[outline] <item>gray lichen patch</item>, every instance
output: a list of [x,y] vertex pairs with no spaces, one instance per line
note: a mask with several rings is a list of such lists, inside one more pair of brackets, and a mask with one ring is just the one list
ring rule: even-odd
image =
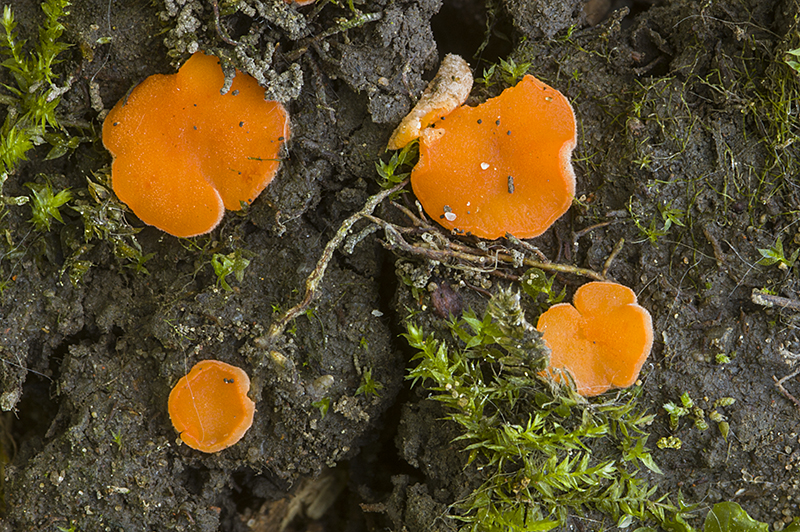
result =
[[[285,2],[274,2],[269,5],[257,0],[248,2],[243,0],[225,5],[222,13],[217,13],[206,3],[195,0],[166,0],[164,10],[159,13],[161,20],[172,25],[164,41],[171,57],[178,58],[202,50],[221,58],[226,77],[225,85],[221,89],[224,94],[230,88],[235,68],[252,76],[269,91],[267,98],[287,102],[298,97],[302,88],[302,74],[298,64],[292,62],[286,71],[276,69],[273,57],[282,37],[291,41],[299,39],[308,33],[308,26],[304,16],[293,7]],[[247,29],[240,35],[230,36],[227,28],[230,21],[247,24]]]
[[164,41],[171,55],[175,56],[187,53],[191,54],[199,50],[197,31],[203,28],[204,22],[198,17],[204,13],[204,5],[198,0],[174,0],[165,0],[166,11],[160,13],[160,17],[163,22],[171,23],[173,27],[168,33]]
[[[308,35],[309,31],[308,24],[304,15],[297,11],[295,6],[287,4],[286,2],[262,2],[259,0],[251,0],[248,4],[255,8],[259,16],[262,17],[285,32],[290,40],[297,40]],[[240,5],[245,2],[241,0]]]
[[303,87],[303,73],[299,63],[292,63],[287,70],[279,74],[272,70],[266,73],[266,84],[265,98],[282,102],[287,102],[298,98]]

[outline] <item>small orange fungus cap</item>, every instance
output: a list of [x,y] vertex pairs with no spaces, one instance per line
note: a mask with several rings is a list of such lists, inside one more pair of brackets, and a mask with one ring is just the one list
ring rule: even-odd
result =
[[174,75],[151,75],[108,113],[103,126],[103,143],[115,158],[112,164],[112,186],[117,196],[144,222],[176,236],[188,237],[208,233],[222,220],[225,209],[240,210],[241,202],[251,203],[271,181],[278,170],[280,149],[289,135],[287,114],[281,103],[264,100],[264,91],[252,77],[237,71],[230,90],[224,96],[219,92],[225,82],[218,58],[197,52]]
[[517,85],[476,107],[461,106],[423,131],[420,140],[419,162],[412,172],[411,181],[414,192],[428,214],[446,228],[459,233],[470,233],[482,238],[495,239],[510,233],[519,238],[532,238],[540,235],[568,210],[575,193],[575,177],[571,162],[571,154],[576,145],[576,121],[571,105],[561,93],[527,74]]
[[574,295],[573,304],[563,303],[554,305],[540,316],[537,327],[551,351],[550,363],[546,372],[555,377],[562,369],[568,371],[574,379],[578,393],[587,397],[601,394],[612,387],[625,388],[635,383],[640,371],[652,348],[653,338],[652,320],[648,311],[637,304],[636,294],[629,288],[612,282],[590,282],[580,287]]
[[250,379],[242,369],[216,360],[205,360],[196,364],[186,376],[182,377],[171,391],[168,402],[169,415],[174,427],[180,434],[181,440],[193,449],[208,453],[217,452],[237,443],[252,424],[256,405],[247,395],[250,385]]

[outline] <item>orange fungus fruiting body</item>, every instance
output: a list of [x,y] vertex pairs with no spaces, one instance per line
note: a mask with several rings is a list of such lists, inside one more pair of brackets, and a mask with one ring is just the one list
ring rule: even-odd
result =
[[114,157],[112,165],[112,186],[117,196],[144,222],[176,236],[187,237],[209,232],[221,221],[225,208],[239,211],[242,202],[251,203],[271,181],[278,169],[281,147],[289,135],[287,114],[281,103],[264,100],[264,91],[252,77],[237,71],[230,90],[223,96],[224,75],[217,58],[197,52],[174,75],[153,75],[145,80],[109,112],[103,124],[103,142]]
[[250,379],[242,369],[216,360],[205,360],[196,364],[187,375],[181,378],[170,393],[168,404],[169,414],[174,427],[180,434],[181,440],[193,449],[208,453],[220,451],[238,442],[252,424],[256,405],[247,395],[250,385]]
[[571,154],[576,145],[576,124],[573,109],[563,94],[527,74],[517,85],[476,107],[462,106],[436,122],[432,128],[425,129],[420,137],[419,162],[412,172],[411,181],[414,192],[428,214],[447,229],[492,240],[510,233],[519,238],[530,238],[540,235],[569,208],[575,193],[575,178],[571,163]]
[[540,316],[537,327],[551,351],[548,373],[555,378],[560,370],[567,370],[574,380],[579,394],[586,396],[598,395],[612,388],[624,388],[635,384],[642,366],[650,353],[653,341],[652,321],[649,312],[637,304],[636,294],[626,286],[610,282],[591,282],[580,287],[574,295],[573,304],[563,303],[554,305]]

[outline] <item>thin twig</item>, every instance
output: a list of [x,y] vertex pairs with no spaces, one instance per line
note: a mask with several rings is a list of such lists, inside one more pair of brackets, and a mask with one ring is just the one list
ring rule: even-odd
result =
[[623,248],[625,241],[622,237],[617,243],[612,250],[604,265],[602,272],[602,276],[606,277],[609,270],[614,260]]
[[484,288],[473,285],[469,283],[465,283],[465,286],[483,295],[488,298],[491,298],[493,294],[488,290],[484,289]]
[[230,38],[225,30],[222,26],[220,19],[220,12],[218,2],[218,0],[210,0],[212,5],[214,16],[215,22],[215,26],[218,36],[226,43],[234,46],[238,46],[238,42]]
[[[388,249],[400,249],[417,256],[440,262],[451,262],[455,260],[463,260],[478,268],[486,268],[488,260],[510,264],[515,264],[515,257],[509,254],[498,252],[491,255],[477,255],[474,250],[465,246],[451,243],[449,249],[437,249],[410,244],[402,236],[399,230],[394,225],[374,216],[365,216],[365,218],[383,227],[387,240],[383,245]],[[601,281],[606,280],[605,276],[592,270],[577,267],[570,265],[536,261],[527,257],[522,260],[522,264],[528,267],[535,267],[543,270],[578,275]]]
[[601,222],[585,228],[575,233],[574,234],[573,240],[577,240],[595,229],[601,228],[609,225],[615,222],[613,221],[604,221],[606,222]]
[[415,215],[409,208],[393,201],[391,204],[407,216],[414,226],[422,229],[426,231],[439,232],[438,226],[434,226],[427,218],[419,201],[415,201],[416,206],[419,214]]
[[292,320],[304,312],[319,294],[319,289],[329,263],[336,249],[340,246],[347,236],[355,223],[364,218],[372,219],[371,213],[386,198],[399,191],[407,185],[408,178],[392,188],[383,190],[369,198],[362,209],[345,220],[341,225],[334,236],[327,244],[314,269],[306,280],[306,291],[302,301],[282,314],[278,319],[271,324],[267,334],[254,340],[254,344],[258,347],[264,349],[271,347]]
[[359,13],[351,19],[339,19],[338,24],[312,37],[301,42],[299,47],[294,50],[286,56],[288,61],[296,61],[308,50],[309,46],[313,45],[327,38],[360,26],[369,23],[381,20],[383,14],[380,12],[372,13]]
[[[437,229],[425,220],[418,217],[406,207],[394,202],[390,202],[393,206],[402,212],[407,216],[414,226],[428,231],[432,231],[440,234]],[[512,244],[532,253],[536,254],[543,263],[550,263],[549,259],[536,247],[519,239],[510,233],[506,233],[505,238]],[[448,248],[458,251],[463,251],[473,255],[484,256],[491,256],[487,252],[473,248],[463,244],[446,240]],[[395,226],[395,229],[404,232],[402,227]]]
[[536,247],[526,242],[519,239],[510,233],[506,233],[505,238],[511,243],[520,247],[537,255],[542,262],[550,262],[544,254]]
[[[284,332],[288,324],[306,310],[319,295],[319,289],[333,254],[347,238],[356,222],[365,219],[381,227],[386,237],[384,245],[387,249],[400,249],[414,255],[440,262],[451,263],[455,261],[466,261],[472,268],[496,270],[499,263],[514,264],[519,265],[519,258],[500,251],[490,253],[452,242],[442,236],[442,243],[448,246],[446,250],[411,244],[404,239],[402,233],[416,232],[418,229],[397,226],[372,215],[375,208],[388,197],[398,192],[406,186],[410,180],[406,179],[390,189],[385,189],[369,198],[362,209],[345,220],[325,247],[314,269],[306,280],[306,290],[302,301],[285,312],[271,324],[266,334],[254,340],[256,347],[267,350],[272,347],[277,340]],[[596,280],[605,280],[605,275],[591,270],[564,264],[537,261],[527,257],[522,259],[522,264],[528,267],[535,267],[544,270],[583,276]],[[400,208],[419,227],[426,227],[427,223],[406,209]]]
[[800,302],[796,299],[792,299],[771,294],[763,290],[753,289],[751,296],[751,301],[759,305],[769,308],[776,306],[793,310],[800,311]]
[[780,379],[778,379],[773,375],[772,377],[774,381],[776,386],[782,395],[791,401],[795,405],[798,410],[800,410],[800,401],[799,401],[783,387],[783,383],[787,380],[795,377],[800,373],[800,369],[799,369],[788,375],[787,375]]
[[418,217],[409,209],[405,206],[398,203],[393,200],[390,204],[399,210],[409,218],[414,226],[419,227],[424,227],[429,228],[430,226],[425,222]]
[[715,237],[706,224],[703,224],[701,227],[704,235],[711,245],[716,261],[718,267],[722,267],[725,261],[725,256],[719,243],[718,239]]

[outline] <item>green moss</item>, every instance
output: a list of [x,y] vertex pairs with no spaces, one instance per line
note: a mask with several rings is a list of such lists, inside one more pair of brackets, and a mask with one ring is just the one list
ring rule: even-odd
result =
[[686,216],[686,212],[673,206],[672,200],[656,206],[660,216],[653,216],[648,222],[636,200],[632,197],[628,200],[627,209],[634,224],[643,238],[652,244],[656,244],[660,237],[666,236],[673,225],[682,227],[686,227],[683,221]]
[[66,0],[46,0],[40,5],[45,17],[38,31],[38,38],[30,47],[19,37],[13,11],[10,5],[5,5],[2,14],[0,40],[0,72],[4,81],[0,88],[0,110],[5,111],[0,128],[0,230],[3,234],[4,253],[0,257],[0,294],[10,286],[19,267],[19,261],[29,249],[43,257],[48,251],[42,240],[28,234],[17,243],[16,232],[10,227],[5,206],[31,204],[33,227],[41,232],[49,231],[53,220],[62,222],[63,207],[73,199],[73,193],[67,190],[55,190],[49,180],[26,184],[32,195],[11,197],[3,195],[3,185],[35,146],[49,143],[52,147],[46,158],[53,159],[61,156],[78,145],[82,139],[69,136],[59,123],[56,112],[60,99],[66,88],[56,86],[57,76],[53,69],[60,61],[59,55],[71,45],[60,41],[65,28],[60,20],[69,14],[66,10],[70,3]]
[[[730,428],[727,418],[717,409],[735,404],[735,399],[727,396],[716,400],[708,411],[698,407],[688,393],[684,392],[680,397],[680,404],[669,402],[663,405],[663,409],[668,413],[670,421],[670,430],[677,431],[681,418],[686,417],[691,420],[694,428],[703,431],[709,428],[706,417],[717,424],[721,434],[726,441]],[[680,440],[672,436],[659,440],[658,448],[680,448]]]
[[418,154],[418,142],[414,140],[398,151],[394,152],[388,162],[386,163],[379,159],[376,163],[376,168],[379,178],[379,183],[382,188],[386,189],[394,187],[410,175],[410,171],[400,172],[399,169],[409,170],[416,162]]
[[793,267],[800,253],[800,248],[796,249],[789,257],[786,257],[782,240],[779,236],[771,248],[761,249],[759,247],[758,252],[762,255],[762,259],[758,260],[758,264],[763,265],[770,265],[777,264],[778,268],[783,270],[787,270]]
[[[548,278],[543,270],[536,268],[531,268],[523,274],[520,280],[521,287],[529,296],[539,303],[541,310],[545,310],[554,304],[561,303],[566,295],[566,287],[562,287],[561,291],[556,291],[553,287],[556,277],[555,273]],[[540,302],[540,295],[544,296]]]
[[366,396],[371,395],[380,396],[380,392],[383,388],[383,384],[382,384],[373,378],[371,369],[365,369],[362,374],[361,382],[355,394],[356,395],[364,394]]
[[47,182],[43,184],[37,183],[26,183],[26,187],[30,189],[32,193],[30,204],[32,209],[32,216],[31,221],[36,229],[43,232],[49,232],[52,220],[56,220],[61,223],[65,223],[59,209],[72,199],[72,194],[66,189],[54,194],[51,183]]
[[211,263],[217,278],[217,286],[221,287],[226,291],[230,292],[233,290],[227,282],[227,276],[233,274],[239,283],[244,279],[244,271],[250,265],[250,260],[243,255],[246,254],[237,248],[235,251],[227,255],[216,253],[212,256]]
[[128,210],[126,206],[118,201],[111,191],[108,174],[98,173],[91,178],[87,178],[87,188],[76,191],[74,200],[69,206],[79,214],[83,223],[83,242],[78,239],[69,243],[72,253],[69,255],[62,271],[68,271],[74,285],[92,265],[85,258],[94,246],[94,240],[109,242],[115,257],[126,267],[145,275],[149,273],[144,264],[155,255],[151,253],[144,253],[136,237],[140,230],[131,226],[124,216]]
[[66,0],[46,0],[40,5],[45,14],[45,21],[39,29],[39,39],[31,53],[24,51],[25,41],[19,39],[12,10],[9,4],[4,7],[2,19],[4,38],[0,40],[0,55],[6,57],[0,66],[10,73],[14,83],[3,85],[5,92],[0,95],[0,104],[4,105],[6,113],[0,133],[0,187],[7,176],[34,146],[49,141],[55,146],[64,144],[65,140],[63,135],[47,136],[48,129],[61,129],[55,113],[63,89],[53,85],[56,77],[52,67],[59,62],[58,55],[71,45],[59,41],[65,28],[60,20],[69,13],[65,10],[70,3]]
[[654,418],[637,407],[637,388],[589,401],[579,396],[571,386],[559,386],[538,376],[548,362],[548,350],[541,341],[541,335],[525,319],[518,294],[504,289],[493,297],[482,319],[469,312],[461,319],[449,323],[454,338],[449,345],[423,333],[418,326],[408,322],[406,338],[417,353],[413,359],[419,364],[409,372],[408,378],[426,385],[433,399],[445,405],[448,419],[457,424],[462,434],[456,440],[468,455],[468,463],[476,463],[484,482],[464,501],[456,504],[454,518],[463,523],[461,530],[548,530],[565,523],[568,515],[591,509],[607,515],[613,525],[625,527],[637,520],[663,522],[677,510],[639,475],[641,467],[656,473],[661,473],[646,446],[647,434],[644,429]]
[[483,84],[486,88],[493,86],[497,81],[498,73],[500,78],[506,86],[514,86],[526,74],[532,63],[526,62],[518,64],[511,57],[507,61],[501,58],[499,64],[493,64],[488,68],[484,68],[483,73],[483,77],[475,79],[475,82]]
[[312,406],[319,409],[320,415],[320,419],[324,419],[329,409],[331,401],[330,397],[325,397],[317,401],[311,402]]

